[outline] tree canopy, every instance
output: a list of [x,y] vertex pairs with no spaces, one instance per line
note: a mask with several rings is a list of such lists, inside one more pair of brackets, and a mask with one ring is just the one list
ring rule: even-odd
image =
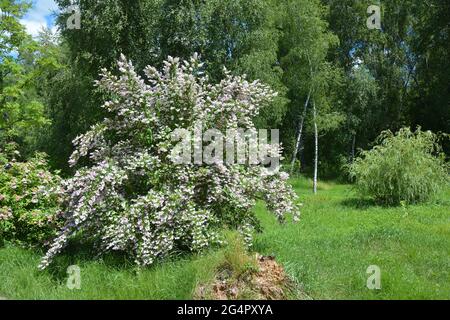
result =
[[60,10],[56,17],[59,35],[46,31],[36,38],[27,35],[19,20],[31,6],[28,1],[0,1],[1,14],[0,53],[0,138],[4,141],[17,141],[24,155],[31,155],[36,151],[47,151],[52,166],[69,174],[73,171],[67,164],[74,138],[105,117],[105,112],[99,107],[107,95],[93,86],[102,68],[115,68],[118,55],[125,54],[140,71],[147,65],[160,66],[169,55],[187,59],[196,51],[204,63],[204,70],[212,80],[222,79],[224,66],[234,74],[246,74],[250,80],[260,79],[279,94],[254,120],[257,128],[280,128],[286,162],[291,162],[293,170],[311,173],[317,161],[319,174],[339,176],[343,162],[351,161],[359,149],[368,149],[382,130],[395,131],[404,126],[418,127],[436,132],[450,132],[449,83],[448,17],[450,5],[438,0],[423,2],[408,0],[396,0],[378,3],[381,9],[381,29],[369,29],[366,24],[369,3],[364,1],[300,0],[213,0],[209,1],[183,0],[143,0],[130,2],[125,0],[75,1],[81,12],[81,29],[67,29],[68,8],[73,4],[66,0],[56,0]]

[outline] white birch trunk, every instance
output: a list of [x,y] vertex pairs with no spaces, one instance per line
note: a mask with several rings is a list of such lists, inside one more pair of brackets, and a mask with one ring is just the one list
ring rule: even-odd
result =
[[313,99],[313,115],[314,125],[315,145],[314,168],[313,188],[315,194],[317,193],[317,189],[318,169],[318,159],[319,155],[318,136],[318,130],[316,118],[317,114],[315,102]]

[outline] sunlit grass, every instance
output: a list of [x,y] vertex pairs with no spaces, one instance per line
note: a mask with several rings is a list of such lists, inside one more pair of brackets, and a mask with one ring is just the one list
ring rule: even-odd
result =
[[[257,236],[255,243],[255,249],[266,254],[274,254],[284,265],[288,271],[301,285],[306,294],[315,299],[450,299],[450,201],[449,192],[442,195],[439,202],[432,204],[403,207],[380,207],[367,200],[359,200],[348,185],[334,185],[328,190],[320,192],[316,195],[312,194],[309,181],[297,180],[293,183],[304,204],[301,221],[298,225],[287,224],[279,227],[271,216],[267,215],[263,206],[258,206],[258,216],[262,219],[265,232]],[[366,272],[368,265],[378,265],[381,269],[382,290],[369,290],[366,286],[368,276]]]
[[[450,299],[450,189],[436,203],[403,207],[380,207],[365,199],[357,199],[350,186],[326,182],[319,183],[319,194],[313,195],[311,191],[312,181],[304,179],[294,179],[292,184],[300,196],[300,202],[304,203],[301,223],[278,225],[272,215],[267,214],[263,205],[259,204],[256,209],[265,231],[256,236],[254,250],[276,257],[303,292],[301,296],[316,299]],[[110,255],[100,260],[91,259],[89,251],[69,248],[50,269],[43,272],[37,270],[41,252],[8,246],[0,250],[0,296],[12,299],[191,299],[198,284],[210,281],[214,276],[218,266],[224,262],[224,250],[211,250],[202,255],[179,255],[146,269],[139,269],[123,257]],[[370,290],[365,286],[368,276],[366,272],[368,265],[378,265],[381,269],[381,290]],[[81,290],[69,290],[66,285],[67,277],[67,266],[77,264],[81,269]]]

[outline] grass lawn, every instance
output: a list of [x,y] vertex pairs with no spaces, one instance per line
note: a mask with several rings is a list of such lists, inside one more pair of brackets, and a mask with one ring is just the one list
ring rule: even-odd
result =
[[[312,195],[309,180],[297,179],[292,182],[304,204],[301,223],[278,225],[273,217],[260,205],[256,208],[265,232],[256,236],[254,249],[263,254],[274,255],[303,292],[302,296],[318,299],[450,299],[450,189],[433,204],[391,208],[378,206],[368,201],[359,201],[349,186],[330,183],[320,183],[318,195]],[[108,256],[100,260],[90,260],[87,252],[69,249],[67,253],[59,257],[49,270],[40,273],[36,267],[40,258],[40,252],[8,246],[0,249],[0,297],[20,299],[191,299],[197,285],[213,278],[215,269],[223,262],[223,250],[212,250],[204,255],[174,257],[151,268],[139,270],[125,259],[115,256]],[[81,290],[69,290],[66,286],[66,268],[74,263],[81,268]],[[368,275],[366,271],[369,265],[378,265],[381,270],[381,290],[369,290],[366,286]]]
[[[439,203],[433,204],[393,208],[378,207],[369,201],[359,201],[349,186],[323,183],[315,197],[310,191],[309,182],[298,180],[293,183],[302,197],[304,202],[302,222],[297,225],[276,226],[272,218],[263,213],[264,208],[257,208],[267,232],[257,237],[255,249],[265,254],[273,253],[285,267],[290,275],[299,282],[304,292],[314,299],[450,299],[450,196],[449,192],[441,196]],[[365,286],[369,275],[365,273],[369,265],[378,265],[381,270],[381,290],[370,290]]]

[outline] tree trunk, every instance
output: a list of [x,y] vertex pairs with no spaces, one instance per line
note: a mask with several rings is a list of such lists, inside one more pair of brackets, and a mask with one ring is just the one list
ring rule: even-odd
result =
[[314,167],[314,175],[313,186],[314,194],[318,193],[317,192],[317,188],[318,168],[319,146],[318,145],[318,130],[316,118],[317,113],[316,108],[315,102],[313,99],[313,114],[314,126],[315,144],[315,148]]
[[351,162],[352,164],[355,158],[355,154],[356,138],[356,133],[354,133],[353,136],[352,141],[351,158]]
[[293,173],[296,158],[298,154],[299,149],[300,149],[302,134],[304,122],[304,120],[306,116],[307,107],[308,107],[312,91],[312,88],[310,88],[307,98],[304,105],[303,112],[300,118],[298,135],[297,137],[295,149],[292,157],[291,166],[290,172]]

